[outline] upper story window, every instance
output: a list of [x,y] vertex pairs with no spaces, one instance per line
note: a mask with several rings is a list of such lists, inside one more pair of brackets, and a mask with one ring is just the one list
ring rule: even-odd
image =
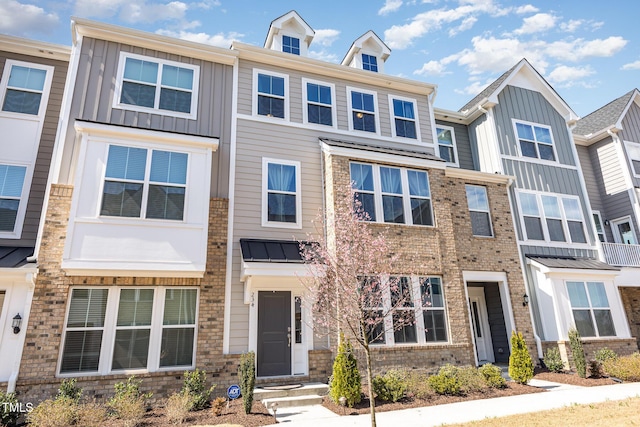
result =
[[319,82],[302,79],[306,102],[306,109],[304,112],[304,119],[306,123],[312,123],[329,126],[334,126],[335,120],[335,109],[333,106],[334,94],[335,90],[333,85],[326,84]]
[[632,173],[636,178],[640,178],[640,144],[632,142],[625,141],[625,145],[631,166]]
[[26,174],[26,167],[0,164],[0,232],[14,232],[18,218],[18,214],[23,193],[23,187]]
[[363,69],[375,72],[378,72],[378,68],[377,57],[372,55],[370,55],[363,53],[362,55],[362,59]]
[[283,35],[282,38],[282,51],[287,53],[291,53],[296,55],[300,55],[300,39],[291,36]]
[[301,222],[300,162],[278,160],[263,158],[263,193],[262,226],[271,226],[293,228],[300,228]]
[[0,87],[2,99],[2,111],[6,112],[32,115],[37,116],[43,114],[46,109],[46,105],[53,72],[53,67],[36,64],[27,63],[19,61],[7,60],[5,63],[5,69]]
[[371,92],[360,90],[354,90],[347,88],[350,114],[349,118],[350,130],[358,130],[367,132],[378,133],[378,119],[376,111],[377,100],[377,96],[375,92]]
[[600,242],[606,242],[606,235],[603,222],[599,211],[593,211],[593,217],[597,235]]
[[522,156],[544,160],[555,161],[556,157],[554,152],[553,139],[550,127],[542,125],[515,121],[514,122],[517,137]]
[[288,119],[288,100],[287,98],[288,76],[273,73],[261,72],[254,70],[254,89],[255,96],[254,113],[258,115],[270,117],[275,117],[284,119]]
[[489,205],[486,187],[474,185],[465,185],[466,192],[471,221],[473,235],[478,236],[490,237],[493,236]]
[[415,100],[404,99],[390,96],[391,110],[393,113],[393,136],[415,139],[419,138],[418,137],[416,111],[416,104]]
[[184,153],[114,145],[110,145],[109,149],[100,214],[106,216],[146,218],[151,219],[183,220],[185,201],[188,154]]
[[357,163],[350,163],[350,176],[354,192],[354,198],[359,201],[363,211],[367,213],[369,220],[379,222],[433,226],[433,217],[429,185],[427,172],[385,166]]
[[521,192],[518,193],[523,226],[527,240],[536,240],[552,242],[587,243],[585,224],[580,206],[579,198],[572,196],[560,196],[544,193]]
[[440,157],[449,163],[458,164],[456,148],[456,142],[455,137],[454,128],[449,126],[437,125],[436,130],[439,154]]
[[197,117],[197,106],[199,75],[199,67],[193,65],[122,52],[120,57],[120,61],[116,83],[116,93],[114,97],[114,107],[144,112],[157,112],[161,110],[163,114],[193,119]]
[[582,337],[592,337],[615,336],[616,334],[610,306],[608,300],[604,282],[591,282],[569,281],[566,283],[574,321],[576,328]]

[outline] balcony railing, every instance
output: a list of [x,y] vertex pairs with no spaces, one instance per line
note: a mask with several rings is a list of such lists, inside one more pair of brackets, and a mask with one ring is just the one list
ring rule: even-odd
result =
[[636,245],[612,243],[602,243],[606,262],[610,265],[625,267],[640,267],[640,245]]

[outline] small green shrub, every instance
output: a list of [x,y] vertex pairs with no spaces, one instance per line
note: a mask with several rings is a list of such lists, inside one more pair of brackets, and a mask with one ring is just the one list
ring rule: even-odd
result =
[[576,328],[570,329],[568,334],[569,336],[570,345],[576,370],[576,371],[581,378],[586,378],[586,363],[585,356],[581,340],[581,337]]
[[421,399],[428,399],[434,395],[434,390],[429,386],[428,377],[426,374],[418,372],[407,372],[405,375],[405,380],[407,388],[406,393],[405,393],[407,397]]
[[152,393],[141,394],[140,389],[141,380],[136,380],[134,376],[130,376],[126,382],[119,382],[114,385],[115,395],[107,402],[107,406],[112,410],[115,416],[123,421],[125,427],[134,427],[140,423],[146,411],[146,400],[152,396]]
[[337,354],[333,364],[333,368],[329,386],[329,396],[332,401],[339,404],[341,396],[345,398],[347,407],[352,407],[357,403],[361,401],[361,379],[356,360],[351,343],[347,341],[342,333],[340,335]]
[[238,368],[238,374],[245,413],[249,415],[253,402],[253,396],[255,384],[255,352],[249,352],[241,355],[241,356]]
[[77,411],[77,420],[76,425],[84,427],[98,427],[102,426],[107,417],[107,412],[105,408],[94,400],[94,401],[85,403],[78,406]]
[[168,420],[172,424],[182,424],[187,417],[193,406],[193,398],[187,393],[183,391],[179,393],[173,393],[168,399],[165,405],[165,414]]
[[407,389],[407,385],[404,374],[402,372],[395,370],[390,370],[382,376],[375,376],[373,379],[373,390],[377,398],[383,401],[392,402],[396,402],[405,397]]
[[548,348],[544,355],[544,363],[548,370],[552,372],[559,373],[564,371],[564,365],[558,348]]
[[612,350],[606,347],[600,349],[595,352],[594,357],[598,362],[603,363],[606,361],[611,360],[618,358],[618,355]]
[[485,390],[488,388],[487,384],[484,379],[483,375],[479,371],[479,369],[473,366],[464,366],[457,368],[456,374],[461,387],[462,393],[465,395],[472,392],[477,392]]
[[191,410],[197,411],[205,408],[209,403],[211,394],[217,385],[213,384],[208,390],[206,387],[206,371],[197,369],[191,372],[187,371],[184,374],[182,393],[188,395],[192,401]]
[[15,425],[19,417],[19,412],[11,410],[13,408],[17,408],[19,404],[18,400],[15,393],[8,393],[0,392],[0,425],[5,426],[11,426]]
[[56,399],[61,398],[68,398],[78,403],[82,397],[83,389],[76,385],[76,379],[64,379],[61,383],[57,394]]
[[498,388],[498,389],[506,387],[506,379],[502,376],[502,372],[500,368],[490,363],[488,363],[477,369],[488,387],[493,388]]
[[78,405],[75,401],[67,397],[61,397],[54,399],[48,399],[42,402],[33,409],[27,416],[27,424],[34,427],[67,427],[74,424],[77,418]]
[[518,383],[525,384],[533,378],[534,368],[533,362],[526,346],[526,343],[521,333],[517,333],[513,330],[511,340],[512,351],[509,360],[509,376]]
[[627,356],[622,356],[615,359],[611,359],[607,360],[603,363],[605,372],[610,376],[626,381],[640,381],[640,353],[637,352]]
[[451,395],[455,396],[463,394],[461,385],[457,375],[457,368],[452,365],[448,364],[442,367],[441,367],[438,373],[429,377],[428,380],[429,385],[437,394],[444,395]]

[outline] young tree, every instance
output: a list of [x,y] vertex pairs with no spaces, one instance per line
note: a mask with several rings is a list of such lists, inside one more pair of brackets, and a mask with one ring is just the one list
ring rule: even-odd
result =
[[408,270],[398,271],[398,248],[391,247],[387,235],[387,228],[371,224],[359,200],[352,198],[350,185],[344,190],[348,197],[337,198],[334,206],[327,206],[326,215],[319,218],[316,236],[311,236],[312,244],[301,244],[301,252],[312,274],[310,279],[302,279],[313,304],[314,323],[325,328],[327,332],[337,337],[342,333],[364,351],[372,427],[376,427],[371,350],[372,344],[384,342],[388,334],[401,332],[415,323],[415,305],[411,297],[411,285],[409,281],[393,274],[409,275]]

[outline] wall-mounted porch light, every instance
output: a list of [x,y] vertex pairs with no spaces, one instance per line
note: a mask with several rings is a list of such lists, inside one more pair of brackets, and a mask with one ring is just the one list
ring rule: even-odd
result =
[[529,296],[525,293],[523,296],[523,300],[522,304],[523,306],[527,306],[529,303]]
[[12,324],[13,332],[14,334],[18,334],[20,332],[21,328],[22,318],[18,312],[13,318]]

